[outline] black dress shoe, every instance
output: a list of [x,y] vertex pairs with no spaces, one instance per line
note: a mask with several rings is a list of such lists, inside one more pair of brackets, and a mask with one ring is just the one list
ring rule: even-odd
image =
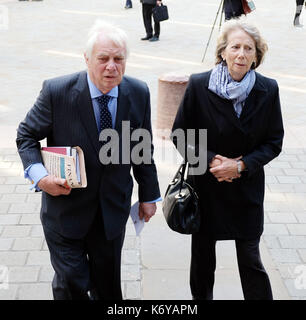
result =
[[141,40],[148,40],[152,39],[152,34],[151,36],[147,35],[146,37],[141,38]]
[[150,42],[159,41],[159,37],[155,36],[154,36],[150,39],[149,40]]

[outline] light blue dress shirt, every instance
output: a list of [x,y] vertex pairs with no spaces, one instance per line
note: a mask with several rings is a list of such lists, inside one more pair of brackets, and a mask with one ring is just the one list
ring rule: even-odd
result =
[[[37,184],[42,178],[48,175],[48,173],[42,163],[35,163],[26,168],[24,172],[24,177],[30,180],[32,184],[30,189],[36,188],[37,191],[41,191],[37,185]],[[99,125],[100,121],[100,113],[99,106],[97,98],[104,94],[93,84],[87,72],[87,80],[90,94],[94,111],[95,118],[98,130],[100,131]],[[109,91],[107,95],[111,97],[108,104],[108,108],[111,114],[112,118],[112,127],[115,128],[115,123],[117,111],[118,85]],[[148,201],[147,203],[152,203],[157,202],[162,200],[161,196],[160,198],[152,201]]]

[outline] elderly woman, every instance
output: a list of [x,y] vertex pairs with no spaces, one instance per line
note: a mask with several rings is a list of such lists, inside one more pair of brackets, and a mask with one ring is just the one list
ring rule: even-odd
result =
[[191,293],[194,299],[213,299],[214,274],[216,266],[215,244],[217,240],[235,240],[238,263],[244,298],[250,300],[272,300],[272,292],[268,276],[261,262],[259,244],[264,222],[264,165],[280,154],[284,135],[278,88],[277,82],[254,71],[262,62],[267,46],[256,28],[246,23],[231,21],[224,24],[223,30],[218,42],[216,52],[216,65],[211,71],[192,75],[175,119],[173,129],[207,129],[207,161],[209,168],[203,175],[193,175],[194,186],[199,196],[201,215],[201,224],[200,231],[192,236],[192,252],[190,276]]

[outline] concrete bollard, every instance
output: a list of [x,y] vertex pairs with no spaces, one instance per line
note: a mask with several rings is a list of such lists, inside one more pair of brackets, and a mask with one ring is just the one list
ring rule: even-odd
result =
[[179,106],[182,99],[189,79],[189,75],[184,75],[176,73],[168,73],[160,76],[158,84],[158,90],[157,113],[157,120],[156,127],[158,136],[164,139],[169,139],[170,134],[173,123]]

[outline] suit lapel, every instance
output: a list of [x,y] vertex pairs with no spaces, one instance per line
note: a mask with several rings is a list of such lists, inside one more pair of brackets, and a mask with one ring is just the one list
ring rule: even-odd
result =
[[77,106],[80,116],[81,121],[91,142],[93,147],[98,155],[99,153],[99,135],[94,114],[92,103],[92,99],[91,99],[87,81],[87,72],[85,71],[80,74],[79,80],[76,87],[78,97],[77,98]]
[[[78,111],[80,115],[81,121],[91,142],[93,147],[99,156],[100,143],[99,145],[99,133],[97,127],[91,99],[87,81],[87,72],[85,71],[80,74],[78,82],[76,86],[77,96],[77,105]],[[121,138],[121,134],[122,122],[124,120],[129,120],[130,103],[129,94],[129,90],[126,79],[124,77],[119,85],[119,89],[117,105],[117,110],[115,124],[115,129]]]
[[117,111],[115,125],[115,129],[118,133],[121,138],[122,130],[122,121],[126,120],[130,120],[129,114],[130,110],[131,104],[129,96],[129,90],[127,82],[124,76],[119,86],[118,98],[117,105]]

